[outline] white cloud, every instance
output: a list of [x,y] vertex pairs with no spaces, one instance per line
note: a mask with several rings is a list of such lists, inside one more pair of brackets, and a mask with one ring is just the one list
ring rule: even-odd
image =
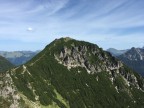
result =
[[27,30],[28,31],[32,31],[35,30],[31,27],[28,27]]

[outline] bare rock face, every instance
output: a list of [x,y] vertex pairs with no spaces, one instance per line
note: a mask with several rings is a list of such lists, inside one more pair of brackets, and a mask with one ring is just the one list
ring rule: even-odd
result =
[[[16,87],[15,87],[11,78],[9,74],[7,73],[3,74],[1,74],[0,79],[0,97],[3,98],[1,99],[6,101],[8,106],[4,106],[6,107],[13,108],[19,108],[20,95],[19,97],[18,93]],[[4,103],[1,104],[4,105]]]
[[[68,49],[67,47],[65,47],[61,51],[59,55],[58,54],[56,58],[64,64],[65,65],[69,67],[76,67],[76,66],[85,67],[86,68],[86,70],[89,70],[92,73],[100,72],[104,70],[107,68],[107,71],[109,71],[109,70],[113,70],[113,69],[119,68],[120,64],[119,62],[113,63],[112,62],[109,62],[109,60],[107,59],[108,57],[107,57],[108,56],[107,53],[101,54],[100,50],[94,47],[94,48],[91,48],[86,46],[78,46],[78,47],[74,47],[74,46],[71,47],[71,49]],[[92,58],[92,56],[94,56],[97,57],[97,61],[94,61],[95,63],[92,64],[92,63],[89,63],[94,60],[90,60]],[[101,65],[98,65],[99,63],[97,63],[98,62],[101,61],[102,63]],[[96,62],[97,64],[95,64]],[[92,52],[92,53],[91,52]]]
[[[84,67],[88,70],[92,72],[90,73],[94,73],[104,71],[107,69],[107,71],[114,70],[114,69],[118,69],[122,64],[120,61],[116,61],[115,58],[111,58],[114,59],[114,62],[109,61],[108,56],[109,56],[108,53],[101,53],[101,52],[98,48],[94,47],[82,46],[72,46],[70,49],[65,46],[61,51],[59,55],[55,55],[58,57],[56,57],[58,61],[60,61],[65,65],[69,67],[73,67],[78,66]],[[95,61],[94,62],[93,57],[96,57],[97,59],[97,61]],[[99,65],[100,64],[102,65]]]
[[109,73],[113,79],[114,82],[115,80],[119,75],[123,77],[125,80],[128,86],[131,84],[135,86],[137,88],[142,90],[143,88],[144,90],[144,83],[140,86],[135,75],[130,71],[132,70],[125,70],[125,66],[123,65],[121,61],[119,61],[115,58],[110,55],[110,53],[105,52],[95,46],[75,46],[74,44],[70,47],[64,46],[61,50],[59,54],[55,54],[55,59],[60,63],[64,65],[69,69],[77,67],[84,67],[87,71],[90,74],[94,74],[100,72],[105,71]]

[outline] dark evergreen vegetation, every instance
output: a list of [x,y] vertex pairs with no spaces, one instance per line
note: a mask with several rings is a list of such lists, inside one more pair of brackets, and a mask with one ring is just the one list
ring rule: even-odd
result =
[[9,69],[13,67],[15,66],[9,62],[9,61],[4,58],[5,57],[0,56],[0,72],[4,72]]
[[[39,96],[39,100],[41,104],[45,106],[50,105],[54,102],[60,107],[63,108],[69,107],[72,108],[129,108],[127,107],[134,108],[144,108],[144,92],[130,84],[130,87],[126,85],[126,83],[122,76],[114,73],[116,75],[115,79],[113,83],[110,81],[110,77],[109,73],[105,71],[97,73],[91,74],[88,73],[85,68],[79,67],[73,68],[68,70],[66,66],[59,64],[57,60],[55,59],[54,54],[59,54],[63,47],[72,48],[71,45],[80,46],[86,46],[90,48],[95,47],[99,49],[97,45],[86,42],[80,41],[71,40],[67,41],[63,37],[62,39],[56,40],[50,44],[41,52],[25,65],[28,72],[21,73],[23,72],[23,66],[19,67],[15,72],[11,72],[11,75],[14,82],[19,91],[25,95],[29,99],[36,102],[35,96]],[[121,70],[135,74],[140,81],[138,83],[143,83],[139,75],[135,73],[130,69],[124,66]],[[109,56],[109,61],[113,62],[118,61],[108,53],[107,53],[100,49],[101,55],[106,54]],[[99,60],[96,56],[91,56],[89,60],[93,63],[97,63],[104,62]],[[57,93],[61,95],[64,100],[63,101],[58,97]],[[94,62],[97,61],[99,62]]]

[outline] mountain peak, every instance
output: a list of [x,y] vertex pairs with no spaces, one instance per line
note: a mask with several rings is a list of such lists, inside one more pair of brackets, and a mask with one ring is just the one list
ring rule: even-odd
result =
[[[60,38],[47,45],[48,46],[28,63],[11,70],[9,72],[11,78],[17,88],[17,93],[21,93],[20,95],[22,99],[26,102],[32,102],[27,104],[37,108],[39,106],[68,108],[97,108],[114,107],[119,108],[123,107],[125,108],[129,106],[131,107],[139,105],[139,107],[144,105],[143,101],[144,99],[142,98],[144,95],[142,91],[144,90],[144,82],[142,78],[115,58],[109,53],[104,51],[96,45],[88,42],[80,41],[75,40],[70,38]],[[136,95],[139,94],[139,96]]]
[[119,58],[119,59],[123,61],[126,65],[130,67],[134,70],[140,74],[144,76],[144,70],[143,72],[144,68],[144,65],[143,67],[144,63],[144,49],[142,48],[135,48],[133,47],[125,53],[117,57]]
[[64,37],[62,38],[66,41],[71,40],[74,40],[72,38],[68,37]]
[[136,51],[136,53],[138,48],[132,47],[131,49],[132,51]]
[[63,37],[53,40],[56,41],[60,41],[64,40],[66,42],[70,40],[75,40],[73,38],[67,37]]
[[142,48],[138,48],[132,47],[131,49],[121,56],[125,56],[124,57],[129,59],[130,60],[136,61],[139,60],[143,60],[144,58],[144,52]]

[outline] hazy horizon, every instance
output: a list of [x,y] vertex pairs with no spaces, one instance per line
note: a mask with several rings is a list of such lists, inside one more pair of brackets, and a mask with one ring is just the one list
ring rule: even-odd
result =
[[143,0],[90,0],[31,0],[0,0],[0,51],[17,51],[30,50],[28,51],[42,50],[45,46],[51,42],[56,38],[64,37],[68,36],[75,39],[82,40],[94,43],[98,45],[104,49],[112,48],[121,49],[129,49],[132,47],[143,47],[144,45],[144,2]]

